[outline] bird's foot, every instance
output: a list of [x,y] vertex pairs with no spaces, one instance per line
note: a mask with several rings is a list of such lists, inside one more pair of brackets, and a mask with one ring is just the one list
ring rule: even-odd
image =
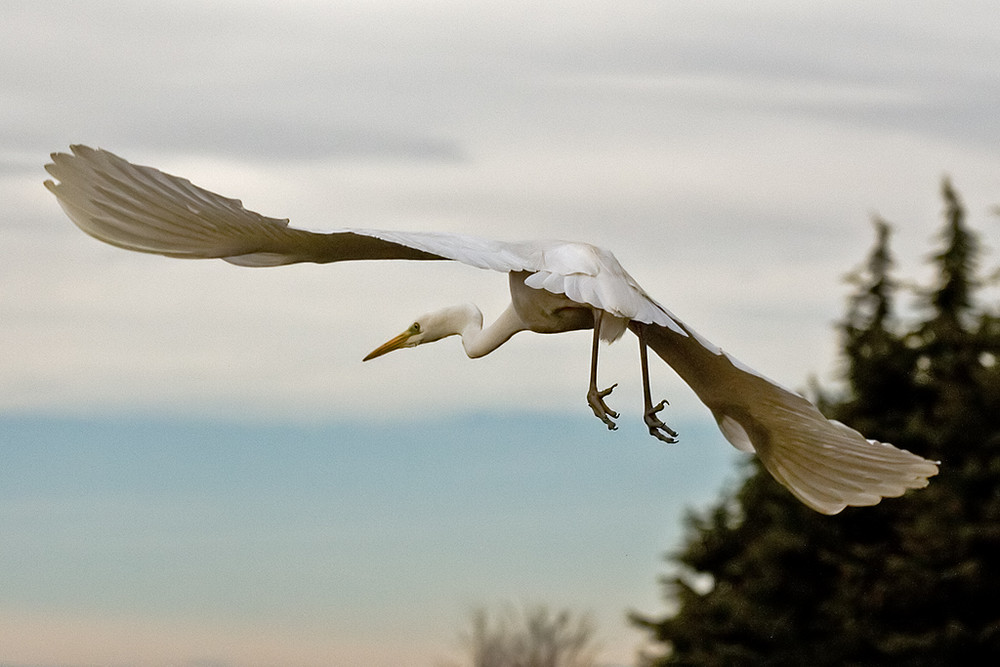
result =
[[672,429],[659,419],[657,413],[663,410],[668,403],[666,400],[662,400],[658,405],[649,407],[644,414],[644,420],[648,428],[651,435],[668,444],[676,444],[678,433]]
[[620,417],[618,413],[610,409],[603,399],[610,394],[618,384],[614,384],[608,388],[603,390],[598,390],[594,385],[588,392],[587,399],[588,403],[596,416],[607,425],[609,430],[616,430],[617,426],[612,419]]

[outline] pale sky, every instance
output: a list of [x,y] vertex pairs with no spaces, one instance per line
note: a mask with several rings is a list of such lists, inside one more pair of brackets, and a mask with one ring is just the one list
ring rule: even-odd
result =
[[[595,609],[605,633],[608,663],[629,663],[639,639],[621,620],[629,607],[657,612],[660,555],[677,543],[684,507],[712,499],[739,473],[706,411],[668,368],[653,368],[654,393],[672,401],[665,418],[687,427],[680,446],[662,449],[641,432],[637,352],[631,339],[604,350],[601,379],[620,382],[611,404],[622,412],[622,431],[610,435],[585,406],[589,333],[517,337],[485,360],[468,361],[454,339],[361,364],[361,357],[427,310],[473,300],[490,319],[506,305],[506,278],[460,265],[395,263],[251,269],[130,254],[79,233],[41,185],[48,154],[83,142],[191,179],[261,212],[309,229],[352,227],[453,231],[505,239],[566,238],[607,246],[651,294],[710,340],[784,385],[804,387],[811,376],[830,386],[838,376],[835,331],[849,289],[842,280],[870,248],[874,213],[893,222],[901,272],[920,276],[940,219],[939,181],[949,174],[988,245],[997,246],[993,208],[1000,200],[1000,20],[994,3],[598,2],[15,2],[0,8],[0,234],[0,445],[11,479],[36,479],[29,446],[52,468],[33,485],[7,487],[0,533],[22,535],[25,549],[0,560],[0,577],[16,583],[17,599],[0,603],[0,634],[27,638],[1,663],[78,665],[109,660],[155,664],[250,664],[262,654],[261,664],[431,664],[448,651],[469,604],[511,599]],[[371,550],[349,555],[315,533],[335,529],[320,516],[276,550],[247,536],[253,524],[236,522],[227,544],[236,551],[261,547],[260,595],[251,602],[228,597],[205,583],[235,575],[224,559],[190,557],[192,577],[141,588],[159,560],[130,564],[130,549],[105,540],[97,551],[124,569],[93,573],[100,590],[179,591],[170,606],[89,595],[78,579],[59,587],[41,572],[14,566],[55,548],[63,568],[78,562],[63,533],[85,506],[95,522],[108,521],[105,486],[69,502],[58,481],[70,473],[58,452],[86,452],[114,467],[119,446],[155,468],[149,447],[165,446],[164,465],[198,476],[225,475],[232,449],[208,447],[215,459],[182,446],[186,423],[203,439],[218,423],[244,434],[288,425],[288,435],[342,430],[373,445],[359,450],[352,491],[329,492],[307,468],[281,468],[279,452],[263,456],[245,479],[260,482],[274,465],[288,472],[254,499],[272,529],[289,503],[362,511],[371,497],[386,516],[406,516],[417,496],[433,507],[464,497],[453,482],[488,468],[496,481],[550,443],[564,457],[538,469],[579,477],[558,503],[544,474],[506,512],[502,493],[451,514],[447,539],[431,541],[421,512],[370,534]],[[235,507],[224,493],[194,494],[165,482],[147,497],[130,485],[121,500],[151,523],[154,543],[192,528],[178,519],[192,503],[221,518]],[[539,530],[568,538],[520,565],[521,584],[483,576],[497,563],[470,559],[460,545],[477,540],[499,511],[511,553],[531,553]],[[357,590],[341,598],[309,576],[283,581],[280,555],[357,574]],[[385,423],[409,435],[433,462],[413,472],[405,455],[376,476],[370,468],[385,442]],[[365,586],[399,561],[385,553],[411,548],[413,582],[402,600]],[[372,619],[340,624],[332,639],[290,611],[298,586],[334,618]],[[586,481],[613,460],[621,476],[621,513],[608,516],[609,500]],[[171,425],[157,435],[101,445],[123,420]],[[128,627],[131,644],[101,651],[80,638]],[[333,443],[303,458],[324,469],[345,454]],[[482,577],[482,588],[444,586],[445,562],[458,579]],[[474,431],[481,418],[505,446],[485,447]],[[629,544],[628,564],[606,551],[588,544]],[[111,424],[101,437],[59,424]],[[392,635],[425,639],[409,656]],[[112,535],[130,544],[147,539],[119,526]],[[657,496],[650,470],[671,476]],[[276,452],[300,446],[275,435]],[[42,507],[52,523],[30,522]],[[599,468],[574,471],[577,459]]]

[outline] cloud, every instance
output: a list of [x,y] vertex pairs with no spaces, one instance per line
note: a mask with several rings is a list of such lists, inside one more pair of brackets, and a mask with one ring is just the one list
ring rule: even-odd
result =
[[[909,12],[906,17],[860,3],[848,9],[795,11],[781,4],[753,10],[675,8],[665,3],[627,3],[608,8],[559,3],[548,5],[388,4],[375,9],[349,3],[335,5],[260,3],[250,12],[242,4],[127,5],[97,2],[36,5],[20,2],[10,14],[0,70],[8,83],[4,145],[38,147],[62,129],[82,135],[72,139],[122,146],[170,147],[225,155],[288,158],[346,155],[446,159],[464,156],[478,137],[500,133],[516,142],[518,130],[553,118],[588,117],[596,104],[621,113],[614,101],[638,85],[646,99],[627,97],[619,105],[654,104],[662,121],[693,105],[701,114],[734,109],[746,114],[812,115],[830,120],[972,140],[997,132],[989,107],[998,86],[986,61],[968,54],[988,52],[996,37],[983,30],[957,30],[977,14],[964,6],[955,9],[956,21],[935,13]],[[637,139],[659,134],[664,125],[631,126]],[[651,83],[663,90],[658,100],[649,97]],[[606,124],[585,129],[605,133],[616,129]]]
[[[560,370],[533,389],[507,392],[525,405],[577,405],[579,359],[572,342],[516,341],[499,353],[507,374],[456,358],[457,349],[412,352],[377,368],[352,364],[413,314],[453,301],[481,300],[488,316],[503,308],[503,279],[456,267],[298,267],[259,272],[122,255],[78,234],[40,186],[45,155],[78,141],[104,146],[140,163],[153,164],[305,228],[328,229],[349,226],[458,231],[512,239],[540,237],[580,239],[610,247],[648,290],[706,335],[789,385],[832,366],[831,324],[842,304],[841,276],[860,260],[870,241],[868,219],[874,210],[901,224],[900,253],[918,257],[937,220],[937,183],[947,170],[974,212],[996,202],[997,84],[985,53],[997,45],[990,3],[959,3],[946,14],[918,6],[903,16],[865,2],[830,8],[777,4],[684,6],[667,3],[363,3],[151,4],[14,2],[0,31],[0,183],[8,244],[0,274],[5,286],[0,338],[24,352],[6,363],[7,406],[115,405],[118,400],[148,404],[294,406],[328,409],[327,401],[362,409],[376,402],[387,374],[407,373],[434,387],[420,406],[488,402],[499,382],[514,387],[545,358]],[[612,374],[634,375],[632,350],[608,353]],[[455,376],[437,377],[443,361]]]

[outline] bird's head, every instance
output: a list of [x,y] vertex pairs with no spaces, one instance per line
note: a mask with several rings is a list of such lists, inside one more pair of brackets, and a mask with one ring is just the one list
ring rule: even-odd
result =
[[403,332],[383,344],[364,357],[363,361],[367,361],[383,355],[394,350],[416,346],[436,341],[446,337],[462,333],[467,325],[477,321],[481,328],[482,316],[478,308],[469,304],[460,306],[454,306],[420,316]]

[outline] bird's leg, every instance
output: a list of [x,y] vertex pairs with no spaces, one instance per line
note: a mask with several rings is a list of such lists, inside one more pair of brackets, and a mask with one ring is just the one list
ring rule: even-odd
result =
[[618,428],[612,418],[618,418],[618,413],[612,410],[606,405],[604,398],[610,394],[617,384],[613,384],[607,389],[599,390],[597,386],[597,372],[600,335],[600,327],[602,315],[602,311],[594,309],[594,328],[591,363],[590,382],[587,398],[588,403],[596,416],[608,426],[609,430],[614,430]]
[[652,405],[649,377],[647,347],[644,336],[644,329],[641,325],[637,328],[640,350],[640,358],[644,400],[644,419],[650,434],[662,441],[671,444],[676,444],[678,433],[661,421],[657,415],[669,403],[665,400],[661,400],[656,406]]

